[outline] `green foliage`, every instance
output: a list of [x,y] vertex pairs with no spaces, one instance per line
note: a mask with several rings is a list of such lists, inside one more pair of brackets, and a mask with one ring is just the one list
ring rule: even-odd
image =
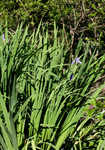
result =
[[[99,110],[93,111],[90,115],[89,110],[89,105],[93,105],[97,108],[96,100],[101,99],[102,95],[102,89],[104,88],[105,84],[102,83],[97,89],[93,91],[91,87],[93,87],[97,80],[101,78],[105,72],[104,70],[105,54],[97,58],[96,51],[90,56],[89,54],[89,50],[91,46],[91,42],[84,43],[82,39],[79,42],[75,52],[74,59],[79,56],[82,63],[80,64],[76,64],[69,63],[67,56],[68,46],[65,42],[64,30],[60,33],[55,23],[54,24],[53,38],[52,39],[47,29],[40,23],[36,31],[29,35],[27,26],[24,31],[22,24],[17,28],[16,32],[9,32],[7,28],[5,28],[5,33],[4,31],[5,39],[3,37],[3,31],[0,27],[0,94],[0,149],[3,150],[19,150],[17,149],[26,150],[30,149],[35,150],[36,149],[49,150],[53,149],[60,150],[61,148],[65,149],[69,149],[100,148],[101,142],[104,147],[104,142],[103,138],[104,132],[104,118],[100,122],[100,117],[102,113],[102,110],[98,111]],[[81,56],[81,50],[84,49],[85,53]],[[71,73],[73,73],[73,78],[71,81],[70,78]],[[59,38],[58,34],[60,34],[60,38]],[[65,70],[65,73],[62,71]],[[93,124],[92,119],[94,122]]]

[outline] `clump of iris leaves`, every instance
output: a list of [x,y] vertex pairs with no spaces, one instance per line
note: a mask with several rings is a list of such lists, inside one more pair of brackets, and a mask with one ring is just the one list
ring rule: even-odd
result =
[[[40,23],[38,28],[31,35],[28,31],[28,26],[24,29],[22,25],[18,26],[16,32],[10,32],[6,27],[4,32],[0,26],[0,150],[36,150],[40,149],[43,150],[65,150],[69,149],[72,150],[92,149],[99,150],[104,149],[105,145],[104,133],[105,131],[104,109],[105,105],[104,101],[105,97],[103,91],[105,84],[103,81],[105,69],[105,55],[100,56],[96,56],[98,47],[92,45],[91,41],[84,41],[81,36],[73,55],[70,50],[70,44],[66,43],[63,28],[60,32],[54,22],[54,29],[51,35],[47,29]],[[69,39],[70,43],[71,39]]]

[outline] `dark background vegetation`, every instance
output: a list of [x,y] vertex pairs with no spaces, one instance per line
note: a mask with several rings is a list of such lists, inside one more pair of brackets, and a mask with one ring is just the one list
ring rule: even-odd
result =
[[88,40],[92,41],[93,48],[94,50],[94,44],[96,49],[97,46],[99,54],[103,53],[103,52],[105,45],[104,43],[105,39],[105,0],[93,0],[95,1],[89,0],[4,0],[0,1],[0,23],[1,21],[3,27],[5,28],[5,21],[7,18],[8,22],[8,27],[11,29],[15,30],[17,26],[21,22],[23,22],[25,27],[25,25],[29,25],[30,29],[30,31],[33,31],[38,25],[41,20],[42,20],[43,24],[46,23],[50,26],[49,27],[50,31],[52,29],[54,20],[55,20],[60,29],[64,25],[67,36],[71,37],[72,40],[70,48],[72,49],[74,48],[75,49],[76,44],[82,35],[84,42]]

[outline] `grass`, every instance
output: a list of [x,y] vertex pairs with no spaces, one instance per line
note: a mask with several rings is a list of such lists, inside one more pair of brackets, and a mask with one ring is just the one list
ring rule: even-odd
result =
[[[100,82],[97,88],[94,87],[98,84],[98,80],[104,75],[104,67],[105,55],[96,58],[96,50],[89,56],[89,52],[91,45],[88,41],[85,44],[81,36],[81,39],[77,45],[73,59],[79,57],[82,63],[80,64],[75,63],[71,64],[73,60],[68,54],[69,45],[65,44],[64,32],[62,29],[61,38],[58,37],[58,30],[54,22],[53,40],[50,36],[48,30],[43,27],[40,22],[38,29],[30,35],[28,32],[28,26],[23,31],[22,24],[17,28],[16,33],[10,33],[6,27],[5,32],[5,40],[2,39],[3,32],[1,27],[0,30],[0,98],[0,149],[5,150],[50,150],[57,149],[55,150],[66,149],[94,149],[101,150],[104,146],[104,113],[101,111],[105,109],[103,105],[99,106],[97,100],[101,105],[105,98],[102,94],[102,91],[105,86],[105,84]],[[95,107],[90,110],[89,107],[91,105]],[[72,80],[70,80],[70,75],[73,74]],[[82,54],[81,51],[85,51]]]

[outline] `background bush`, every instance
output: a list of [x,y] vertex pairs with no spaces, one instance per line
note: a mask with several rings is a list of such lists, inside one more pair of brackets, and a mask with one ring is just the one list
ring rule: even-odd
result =
[[[3,0],[1,1],[0,2],[0,21],[2,24],[4,28],[5,26],[5,19],[7,19],[9,28],[16,29],[17,25],[21,22],[24,22],[24,25],[29,25],[31,31],[36,28],[41,20],[45,23],[49,23],[49,28],[52,29],[52,24],[55,20],[60,28],[62,28],[62,24],[65,25],[65,30],[66,30],[68,34],[67,34],[71,39],[71,44],[70,48],[71,50],[76,48],[79,39],[80,39],[82,33],[84,40],[85,43],[88,39],[92,42],[93,48],[94,50],[94,45],[98,50],[98,52],[103,53],[103,49],[105,48],[104,39],[105,41],[105,4],[104,0],[103,1],[95,0],[94,2],[89,0],[75,0],[71,1],[63,0],[35,0]],[[100,51],[99,45],[101,46],[101,50]]]

